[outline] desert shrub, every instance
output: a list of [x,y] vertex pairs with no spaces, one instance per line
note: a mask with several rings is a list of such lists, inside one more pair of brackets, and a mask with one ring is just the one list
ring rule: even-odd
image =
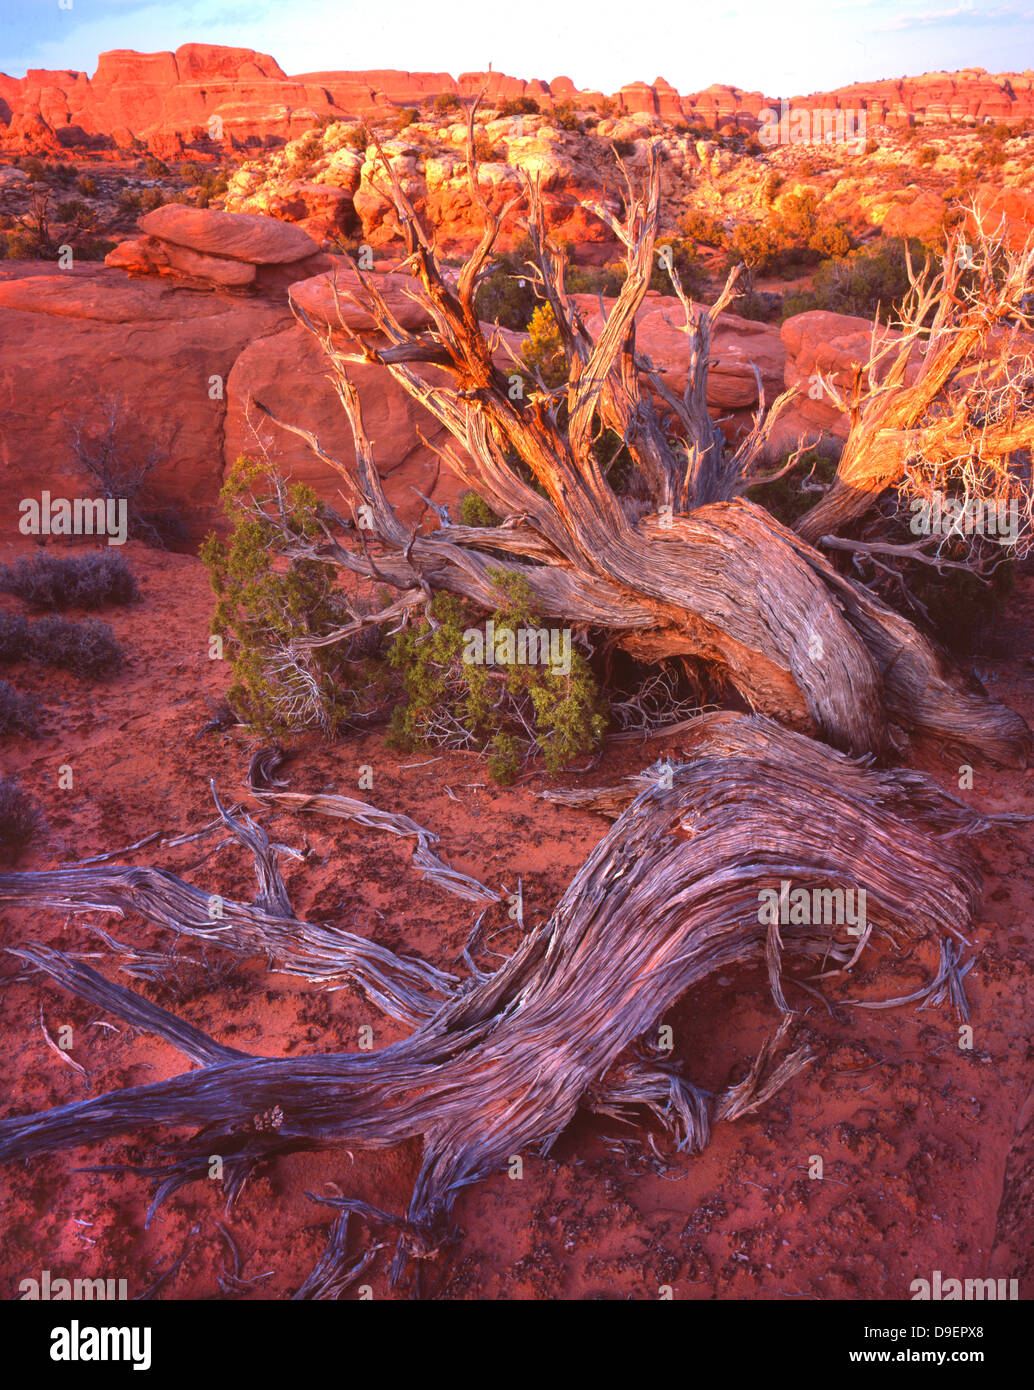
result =
[[[480,631],[484,641],[487,626],[477,627],[483,616],[462,599],[439,592],[429,607],[434,627],[425,618],[396,635],[388,651],[388,663],[399,673],[405,699],[394,711],[388,739],[398,747],[446,747],[476,751],[486,757],[490,776],[502,785],[513,781],[532,754],[538,751],[550,771],[557,771],[599,746],[607,726],[606,707],[585,657],[571,645],[569,672],[548,664],[483,664],[467,659],[474,651],[465,634]],[[507,633],[514,642],[517,629],[541,629],[527,584],[518,576],[495,570],[491,577],[503,595],[502,605],[492,616],[496,639]]]
[[123,556],[111,549],[79,555],[63,555],[43,552],[21,557],[12,565],[0,567],[0,590],[17,596],[36,608],[57,610],[73,607],[92,609],[109,604],[129,604],[140,596],[131,569]]
[[449,92],[443,92],[436,96],[433,103],[433,109],[436,115],[443,115],[457,111],[460,107],[460,101],[456,94]]
[[20,614],[0,612],[0,664],[9,664],[23,660],[27,656],[29,641],[29,624],[25,617]]
[[348,130],[343,138],[343,145],[357,152],[365,152],[371,142],[369,131],[365,124],[361,123]]
[[491,163],[497,161],[500,157],[499,152],[482,129],[476,129],[474,135],[473,147],[476,160],[480,163]]
[[84,237],[78,234],[74,240],[74,254],[77,261],[99,262],[104,261],[109,252],[114,249],[116,242],[110,239],[102,237]]
[[777,171],[770,169],[766,173],[763,179],[761,189],[762,198],[767,204],[771,204],[785,182],[785,176]]
[[143,189],[139,196],[140,206],[143,211],[152,211],[164,205],[165,196],[161,190],[155,187]]
[[818,194],[809,188],[786,195],[778,212],[773,209],[763,221],[739,224],[726,239],[729,266],[742,262],[759,275],[771,274],[790,265],[815,263],[824,257],[846,254],[851,248],[850,236],[822,205]]
[[918,163],[923,166],[928,166],[934,164],[938,157],[938,153],[937,149],[931,146],[925,146],[920,149],[917,157]]
[[123,663],[124,655],[109,625],[93,617],[76,621],[49,615],[29,625],[27,656],[35,662],[68,670],[79,676],[99,677],[115,672]]
[[5,680],[0,680],[0,738],[15,733],[31,736],[37,732],[38,724],[37,701],[32,697],[19,693]]
[[140,211],[142,205],[140,192],[127,188],[120,191],[116,200],[116,206],[121,213],[128,214]]
[[85,197],[96,197],[99,189],[96,181],[91,175],[82,175],[77,182],[77,188],[79,193]]
[[56,216],[58,221],[67,223],[76,221],[78,218],[90,215],[90,210],[82,200],[77,198],[71,198],[58,203],[56,207]]
[[766,222],[745,222],[736,226],[728,238],[728,259],[730,264],[744,263],[749,270],[762,275],[771,273],[788,263],[790,256],[790,248],[776,226]]
[[404,107],[395,115],[395,130],[397,134],[407,129],[419,119],[419,109],[415,107]]
[[7,862],[15,862],[28,844],[42,832],[45,826],[44,818],[38,807],[26,793],[22,791],[17,780],[9,777],[0,778],[0,858]]
[[781,319],[783,308],[783,296],[773,292],[759,291],[751,287],[744,292],[735,296],[730,305],[731,311],[743,318],[766,323]]
[[156,440],[149,445],[145,445],[148,430],[143,421],[129,412],[121,398],[112,397],[100,403],[98,415],[91,420],[81,418],[70,425],[70,444],[79,468],[106,501],[125,502],[129,535],[161,549],[177,543],[182,537],[184,530],[182,519],[176,511],[161,500],[153,486],[152,476],[166,458],[166,446]]
[[195,185],[200,184],[204,176],[204,169],[200,164],[194,161],[186,161],[179,166],[179,173],[181,178],[189,185]]
[[685,238],[713,248],[720,248],[725,244],[726,230],[722,222],[713,216],[697,210],[690,210],[680,218],[680,228]]
[[213,199],[221,198],[227,191],[229,175],[228,170],[210,170],[204,174],[197,188],[197,207],[207,208]]
[[[834,479],[837,466],[836,459],[813,450],[807,450],[802,455],[796,467],[782,477],[768,483],[756,484],[747,490],[746,497],[762,506],[784,525],[792,528],[801,517],[812,508]],[[785,467],[790,460],[791,454],[784,454],[779,467]]]
[[617,297],[625,281],[625,269],[620,263],[613,263],[603,267],[583,267],[569,264],[565,273],[565,287],[569,293],[584,293],[599,294],[608,297]]
[[909,286],[906,256],[906,244],[914,264],[922,264],[923,252],[920,242],[889,237],[870,247],[861,248],[844,256],[824,261],[815,273],[812,290],[786,294],[782,311],[784,318],[806,311],[820,309],[890,322]]
[[541,113],[538,102],[534,98],[526,97],[505,100],[498,108],[498,116],[507,118]]
[[494,527],[501,524],[501,520],[477,492],[467,489],[460,498],[459,515],[460,523],[465,526],[474,527]]
[[168,165],[159,158],[153,155],[148,155],[143,163],[148,176],[154,178],[167,177],[170,172]]
[[554,125],[571,132],[581,132],[582,125],[577,116],[573,101],[568,100],[556,104],[550,115],[550,121]]
[[474,306],[479,319],[519,332],[527,329],[538,301],[527,262],[530,255],[530,245],[525,238],[511,253],[497,255],[490,269],[480,281],[474,297]]
[[532,315],[528,330],[528,335],[521,345],[521,353],[528,366],[539,374],[547,387],[557,387],[567,380],[567,368],[560,332],[551,305],[544,303],[538,305]]
[[651,275],[650,288],[662,294],[674,294],[672,281],[667,266],[674,266],[683,289],[690,297],[699,297],[707,289],[707,275],[695,247],[687,240],[669,236],[657,238],[655,246],[655,261]]
[[32,182],[42,182],[46,177],[46,166],[39,158],[32,156],[25,156],[15,162]]
[[297,173],[309,168],[312,164],[323,152],[322,142],[318,131],[309,130],[293,144],[290,154],[292,172]]
[[635,141],[627,139],[614,139],[609,142],[614,152],[619,158],[623,159],[631,157],[636,154],[637,148]]
[[320,535],[325,506],[304,484],[288,487],[263,465],[241,459],[231,471],[220,497],[233,530],[226,541],[210,534],[199,552],[217,600],[211,631],[222,639],[235,676],[227,697],[236,714],[261,732],[272,735],[315,726],[331,737],[357,705],[370,645],[357,640],[295,653],[291,642],[341,626],[350,620],[349,606],[335,586],[336,565],[316,559],[287,559],[274,569],[271,558],[284,547],[284,535],[307,542]]

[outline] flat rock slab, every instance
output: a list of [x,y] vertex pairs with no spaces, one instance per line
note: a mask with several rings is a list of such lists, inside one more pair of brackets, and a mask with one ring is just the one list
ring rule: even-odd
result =
[[204,293],[191,292],[158,280],[128,282],[122,271],[97,266],[84,273],[32,274],[0,279],[0,308],[67,318],[112,323],[205,317],[225,311],[225,304]]
[[147,235],[188,249],[194,252],[259,265],[288,263],[306,258],[319,252],[319,246],[303,229],[278,219],[250,213],[232,213],[215,210],[194,208],[179,204],[168,204],[142,216],[137,225]]

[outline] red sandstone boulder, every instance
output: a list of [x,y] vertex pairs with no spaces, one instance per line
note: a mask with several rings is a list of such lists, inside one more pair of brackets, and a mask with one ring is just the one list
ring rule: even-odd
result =
[[[1009,248],[1015,251],[1022,250],[1034,234],[1034,193],[1026,190],[1013,188],[997,189],[983,187],[978,190],[974,201],[975,209],[985,232],[993,234],[1000,229]],[[972,232],[975,226],[972,215],[967,224]]]
[[907,238],[916,238],[928,244],[941,245],[944,235],[944,220],[948,205],[943,195],[931,190],[910,189],[908,196],[893,204],[887,213],[882,225],[883,233],[888,236]]
[[[315,434],[325,452],[348,467],[354,466],[354,443],[341,404],[327,375],[327,361],[318,344],[303,326],[295,324],[249,343],[237,359],[229,379],[223,456],[227,469],[242,455],[253,455],[264,445],[281,473],[309,484],[347,515],[347,490],[340,475],[313,454],[296,435],[276,427],[253,406],[256,400],[284,422],[300,426]],[[447,432],[381,367],[353,364],[347,369],[359,392],[365,426],[388,497],[406,523],[412,524],[427,510],[418,493],[422,493],[440,505],[455,505],[462,489],[448,469],[441,467],[436,454],[421,441],[421,433],[429,444],[443,444]]]
[[[362,332],[370,332],[375,326],[369,314],[353,301],[354,296],[362,300],[361,284],[352,262],[342,256],[331,272],[296,282],[288,292],[292,304],[305,313],[316,326],[335,328],[346,327]],[[390,273],[375,277],[375,286],[403,328],[417,332],[429,326],[432,321],[426,310],[411,298],[415,282],[407,275]]]
[[141,217],[138,222],[140,229],[150,237],[204,254],[257,264],[282,264],[297,261],[318,253],[319,247],[307,233],[292,224],[257,214],[229,213],[177,204],[167,204]]
[[[719,411],[750,411],[756,409],[759,399],[756,368],[768,403],[783,389],[786,351],[776,327],[730,314],[721,314],[712,335],[712,359],[708,379],[707,404]],[[689,361],[688,339],[681,327],[685,316],[677,298],[649,293],[636,319],[636,348],[653,362],[667,385],[680,396],[686,384]],[[590,332],[596,337],[603,326],[597,297],[589,295],[574,295]],[[608,313],[614,300],[603,300]]]

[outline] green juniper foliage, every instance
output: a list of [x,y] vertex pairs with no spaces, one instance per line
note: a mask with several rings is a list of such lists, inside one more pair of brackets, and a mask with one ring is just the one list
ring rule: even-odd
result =
[[227,695],[231,705],[246,722],[271,735],[316,725],[331,736],[357,704],[357,687],[364,661],[355,644],[341,643],[315,649],[292,660],[287,650],[291,641],[346,624],[350,615],[343,596],[334,586],[336,566],[318,559],[292,559],[274,569],[275,554],[286,533],[303,541],[317,538],[325,508],[311,489],[299,483],[287,488],[263,465],[241,459],[231,472],[220,496],[234,531],[227,541],[209,535],[201,551],[217,600],[211,632],[224,640],[235,680]]
[[[386,658],[400,676],[405,699],[394,711],[389,737],[396,747],[436,746],[471,749],[486,754],[490,775],[500,784],[512,783],[529,755],[537,748],[550,772],[559,770],[598,747],[607,726],[606,706],[584,655],[572,649],[568,672],[546,665],[482,665],[464,661],[465,631],[482,626],[485,617],[463,599],[441,592],[430,602],[430,622],[425,618],[395,636]],[[497,634],[503,629],[538,628],[541,623],[533,611],[531,590],[522,577],[499,569],[490,576],[505,600],[492,616]]]

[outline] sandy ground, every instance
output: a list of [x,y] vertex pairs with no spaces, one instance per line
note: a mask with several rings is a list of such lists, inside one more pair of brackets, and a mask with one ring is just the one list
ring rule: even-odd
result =
[[[581,1114],[546,1160],[526,1155],[522,1180],[500,1174],[467,1191],[454,1212],[464,1238],[442,1272],[437,1297],[509,1299],[657,1298],[665,1285],[679,1298],[906,1298],[915,1277],[1017,1277],[1022,1298],[1034,1296],[1028,1202],[1034,1140],[1016,1132],[1034,1076],[1028,997],[1034,972],[1032,828],[985,838],[986,895],[971,941],[977,963],[966,979],[974,1029],[973,1049],[959,1050],[956,1019],[947,1009],[853,1010],[844,999],[897,997],[921,986],[937,968],[934,942],[898,959],[886,945],[866,954],[847,983],[829,987],[830,1008],[791,988],[799,1013],[798,1041],[810,1040],[820,1059],[755,1115],[716,1128],[710,1147],[698,1157],[675,1156],[663,1135],[644,1146],[646,1131]],[[40,699],[42,737],[0,742],[0,770],[16,774],[44,807],[50,827],[17,867],[28,870],[104,853],[160,830],[173,837],[212,819],[209,778],[227,799],[248,801],[241,784],[255,740],[241,730],[195,736],[228,682],[227,668],[206,655],[211,595],[199,561],[130,545],[126,551],[143,589],[139,605],[103,612],[129,654],[126,669],[103,684],[21,666],[3,674]],[[78,1171],[82,1164],[145,1163],[177,1136],[154,1133],[0,1170],[0,1297],[12,1299],[29,1276],[126,1278],[132,1298],[184,1257],[158,1298],[222,1298],[217,1276],[231,1265],[219,1220],[241,1248],[244,1278],[272,1273],[244,1297],[289,1298],[321,1254],[332,1214],[305,1192],[352,1194],[391,1212],[405,1209],[420,1160],[417,1143],[382,1153],[331,1151],[280,1159],[259,1170],[227,1217],[218,1183],[197,1183],[171,1198],[144,1229],[150,1190],[143,1177]],[[303,738],[287,771],[293,790],[335,790],[408,815],[441,835],[441,854],[456,867],[510,891],[523,881],[526,922],[543,918],[609,823],[592,814],[548,806],[534,797],[545,786],[606,783],[679,749],[679,737],[610,749],[598,771],[495,788],[474,756],[394,755],[373,733],[324,747]],[[334,922],[451,969],[478,911],[423,881],[409,863],[411,845],[350,824],[283,813],[263,818],[274,839],[313,850],[304,863],[284,860],[285,878],[298,914]],[[0,1026],[5,1055],[5,1115],[23,1113],[175,1074],[186,1065],[177,1052],[147,1036],[98,1026],[98,1010],[0,957]],[[222,1041],[277,1056],[356,1049],[360,1025],[373,1025],[377,1047],[401,1034],[351,989],[328,993],[253,961],[213,982],[182,969],[168,985],[133,985]],[[760,968],[717,976],[687,994],[667,1017],[688,1077],[710,1089],[738,1080],[778,1021]],[[979,663],[992,691],[1034,721],[1034,579],[1025,577],[1012,599],[996,657]],[[242,851],[209,838],[176,848],[136,850],[126,862],[157,864],[228,897],[252,897],[251,869]],[[75,952],[98,949],[83,920],[42,909],[0,911],[0,944],[35,941]],[[972,797],[984,810],[1034,812],[1034,772],[977,771]],[[139,920],[95,914],[91,920],[149,949],[171,950],[172,942]],[[40,1007],[49,1033],[71,1025],[77,1073],[44,1044]],[[950,751],[926,769],[955,791],[959,758]],[[364,1277],[377,1298],[391,1298],[384,1254]],[[373,766],[373,790],[358,790],[360,765]],[[74,788],[58,788],[61,765],[73,766]],[[811,1156],[823,1157],[824,1179],[809,1178]]]

